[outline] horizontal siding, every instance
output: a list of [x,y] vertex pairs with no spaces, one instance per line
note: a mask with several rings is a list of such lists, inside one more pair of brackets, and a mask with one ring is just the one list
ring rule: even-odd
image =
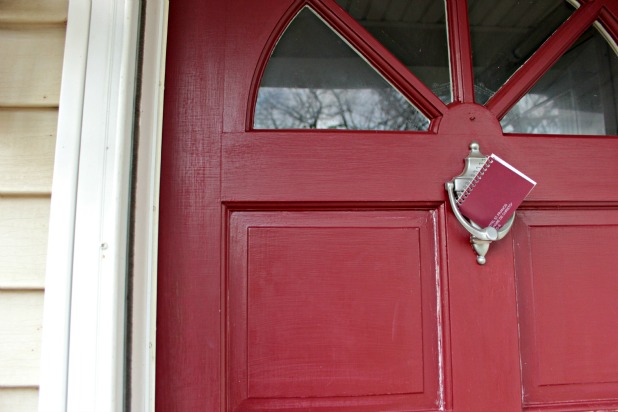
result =
[[39,367],[41,339],[43,291],[0,291],[0,387],[35,387],[39,380]]
[[67,15],[67,4],[66,0],[0,0],[0,24],[49,23],[61,23],[66,21]]
[[35,388],[0,388],[0,412],[32,412],[37,410],[38,402],[38,390]]
[[55,147],[60,87],[68,4],[68,0],[0,0],[0,412],[29,412],[37,410],[41,337],[50,198]]
[[0,193],[43,194],[49,194],[51,190],[56,130],[58,113],[57,109],[28,110],[22,109],[0,109]]
[[[35,198],[5,197],[0,196],[0,289],[20,289],[43,288],[46,257],[50,198],[46,197]],[[0,312],[0,323],[3,316]]]
[[0,107],[57,107],[59,99],[62,61],[65,33],[65,25],[36,27],[28,26],[19,27],[11,26],[0,26],[0,81]]

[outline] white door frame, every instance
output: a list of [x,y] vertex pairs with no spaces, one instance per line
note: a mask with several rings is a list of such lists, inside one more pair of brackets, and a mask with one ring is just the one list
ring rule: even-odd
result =
[[[39,407],[39,411],[118,411],[124,408],[126,387],[131,386],[130,402],[133,410],[154,410],[154,389],[157,217],[161,111],[167,0],[148,1],[145,14],[144,56],[139,119],[135,119],[137,80],[136,71],[139,52],[140,0],[70,0],[63,68],[51,207],[44,312]],[[126,310],[129,251],[133,245],[133,268],[134,290],[131,325],[132,353],[125,350]],[[132,164],[136,139],[133,135],[135,121],[139,121],[139,162]],[[125,382],[125,362],[129,358],[131,363],[131,382]],[[131,184],[134,171],[137,175],[134,191],[136,201],[131,205]],[[132,226],[134,230],[134,245],[128,243]],[[136,221],[129,222],[131,207]]]

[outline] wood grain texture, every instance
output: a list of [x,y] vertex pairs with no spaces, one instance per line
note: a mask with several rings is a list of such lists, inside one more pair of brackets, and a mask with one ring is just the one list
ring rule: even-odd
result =
[[64,23],[67,19],[67,12],[68,4],[67,0],[0,0],[0,24],[22,24],[27,23],[31,24],[35,23],[39,24],[44,23]]
[[37,386],[39,379],[39,366],[40,348],[43,308],[43,291],[0,291],[0,386]]
[[38,390],[35,388],[0,388],[0,412],[32,412],[37,410],[38,402]]
[[[616,207],[617,202],[618,140],[615,136],[504,135],[495,112],[472,102],[470,56],[458,56],[454,73],[458,99],[433,120],[429,133],[313,130],[252,131],[247,122],[264,58],[285,25],[281,22],[293,8],[308,5],[320,9],[333,23],[350,42],[365,41],[366,32],[336,20],[340,12],[326,13],[335,2],[324,0],[288,0],[209,2],[189,1],[183,6],[171,3],[162,164],[157,343],[157,408],[164,410],[202,410],[233,411],[262,410],[368,411],[412,409],[493,412],[522,411],[523,400],[516,273],[515,241],[512,234],[491,245],[485,266],[478,265],[467,234],[447,207],[444,183],[460,173],[471,142],[478,142],[484,154],[496,153],[538,182],[524,208]],[[384,381],[375,381],[375,352],[361,360],[371,338],[353,323],[360,320],[385,334],[384,326],[367,315],[361,301],[380,302],[379,294],[396,303],[404,300],[393,287],[398,258],[414,261],[410,251],[401,249],[402,238],[379,225],[349,227],[341,216],[361,216],[370,225],[369,212],[399,213],[433,211],[432,253],[420,253],[423,269],[435,270],[439,285],[423,298],[421,308],[432,302],[445,309],[434,320],[444,354],[439,385],[442,396],[432,405],[414,403],[411,394],[391,393],[418,390],[418,370],[405,376],[398,364]],[[536,69],[528,72],[529,78],[512,83],[503,104],[543,73]],[[370,267],[384,268],[386,284],[374,285]],[[471,53],[459,26],[459,40],[449,43],[461,53]],[[390,366],[405,357],[392,346],[384,356]],[[615,244],[588,242],[602,249],[603,260],[616,251]],[[370,249],[369,226],[386,246]],[[539,53],[539,69],[551,64],[553,53]],[[395,317],[383,307],[375,312],[388,325]],[[358,255],[378,261],[377,265],[353,265]],[[336,355],[332,375],[318,368]],[[451,0],[457,12],[466,13],[466,0]],[[404,336],[412,336],[415,323],[410,315]],[[408,293],[407,313],[420,304]],[[580,223],[589,224],[603,214],[591,213]],[[590,17],[579,13],[577,31]],[[414,349],[419,343],[412,338],[401,340]],[[311,220],[322,213],[330,217],[322,222]],[[375,59],[373,64],[389,66],[387,59]],[[340,300],[320,287],[330,286]],[[606,300],[603,306],[611,311],[613,303]],[[435,347],[423,341],[423,350]],[[368,382],[355,380],[369,374]],[[552,213],[542,218],[551,224]],[[298,228],[301,220],[311,223]],[[379,69],[396,70],[396,65]]]
[[51,188],[55,147],[55,141],[58,111],[54,109],[45,110],[0,110],[0,193],[23,194],[51,194]]
[[0,197],[0,288],[43,288],[46,257],[47,251],[47,237],[49,214],[49,198],[45,197],[38,198]]
[[19,27],[5,26],[0,28],[0,84],[0,107],[58,107],[62,62],[64,46],[65,28],[62,24],[58,26],[23,26]]
[[[495,117],[490,121],[483,116],[489,112],[480,105],[455,105],[450,113],[445,115],[437,134],[350,132],[251,132],[243,134],[226,134],[223,143],[223,171],[222,196],[225,201],[359,201],[444,201],[444,183],[461,172],[470,142],[478,142],[484,154],[496,153],[539,183],[526,200],[531,201],[618,201],[615,179],[618,174],[618,139],[611,137],[573,137],[557,142],[555,136],[504,137],[497,128]],[[566,179],[560,170],[567,170],[574,165],[588,173],[570,173]]]
[[[221,204],[217,195],[220,178],[220,137],[215,131],[222,128],[223,89],[213,85],[223,85],[224,62],[221,58],[225,41],[221,30],[225,20],[225,9],[231,5],[218,1],[200,1],[190,4],[178,2],[170,3],[166,75],[166,87],[179,92],[165,93],[163,133],[168,136],[184,136],[165,140],[162,149],[162,167],[176,172],[161,178],[160,203],[160,234],[159,245],[167,253],[160,254],[158,264],[158,301],[182,300],[184,305],[157,305],[157,329],[164,328],[173,333],[157,335],[157,354],[156,409],[163,411],[220,411],[225,401],[220,389],[222,368],[221,357],[223,353],[220,286],[221,250],[220,242],[211,240],[207,234],[211,230],[221,233]],[[209,187],[208,194],[189,190],[174,179],[177,172],[195,187]],[[185,116],[177,116],[167,107],[185,107]],[[200,211],[196,213],[176,213],[186,208]],[[171,376],[175,384],[158,377]],[[195,357],[188,354],[203,353]],[[187,244],[184,240],[193,239]]]

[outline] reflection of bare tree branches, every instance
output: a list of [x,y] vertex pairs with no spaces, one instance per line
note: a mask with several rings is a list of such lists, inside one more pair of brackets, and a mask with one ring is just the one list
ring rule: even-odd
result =
[[316,128],[323,109],[317,90],[299,89],[297,93],[288,93],[284,95],[277,93],[260,93],[259,102],[256,112],[255,119],[255,125],[266,125],[258,128],[270,128],[274,129],[291,128]]
[[373,130],[426,130],[430,122],[419,112],[397,91],[390,89],[312,89],[290,88],[261,88],[258,95],[254,124],[256,129],[324,129]]
[[618,72],[618,62],[616,54],[596,29],[592,27],[574,44],[509,112],[501,121],[504,132],[539,134],[559,134],[604,135],[615,133],[617,114],[616,106],[617,96],[615,84]]

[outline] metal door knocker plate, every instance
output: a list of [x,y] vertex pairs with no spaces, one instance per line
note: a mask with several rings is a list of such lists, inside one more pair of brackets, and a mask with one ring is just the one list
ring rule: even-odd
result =
[[448,193],[450,205],[458,221],[470,234],[470,242],[477,255],[477,263],[482,265],[486,263],[485,256],[492,242],[499,240],[506,236],[512,226],[515,215],[511,216],[505,224],[500,229],[496,229],[490,226],[483,228],[471,220],[463,216],[459,210],[457,200],[462,194],[473,180],[477,173],[483,166],[487,158],[480,151],[479,143],[472,142],[469,147],[470,151],[469,155],[465,158],[465,164],[463,172],[444,185]]

